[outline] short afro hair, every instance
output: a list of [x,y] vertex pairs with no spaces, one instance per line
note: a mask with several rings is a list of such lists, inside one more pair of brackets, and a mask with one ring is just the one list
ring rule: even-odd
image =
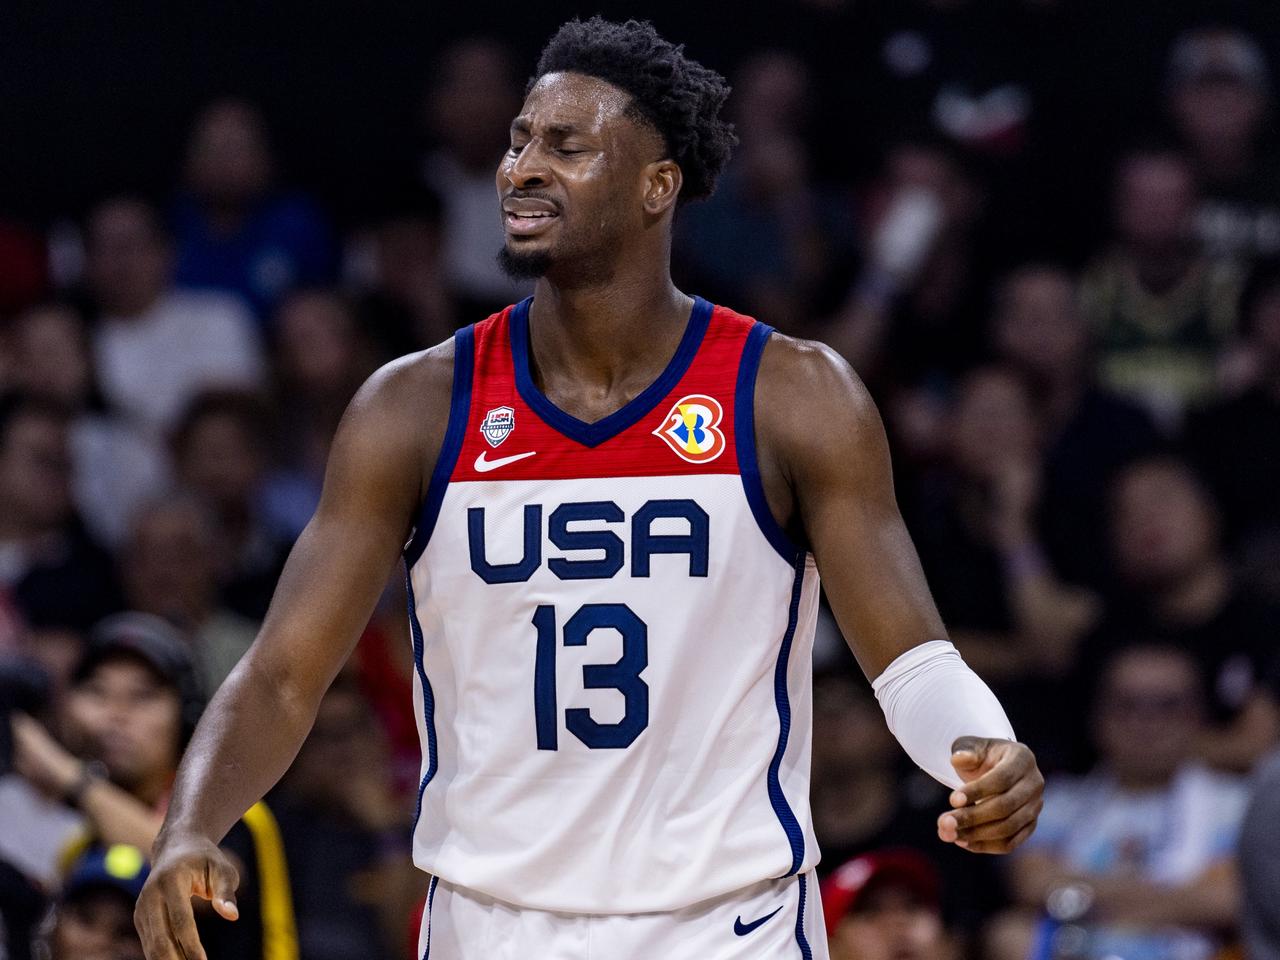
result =
[[681,203],[710,196],[737,139],[732,125],[718,115],[731,89],[722,75],[685,56],[683,46],[663,40],[650,22],[631,20],[619,24],[596,16],[588,20],[575,19],[564,24],[543,48],[530,88],[546,73],[573,72],[604,80],[630,94],[632,113],[653,127],[664,139],[670,156],[681,167],[683,183],[679,199]]

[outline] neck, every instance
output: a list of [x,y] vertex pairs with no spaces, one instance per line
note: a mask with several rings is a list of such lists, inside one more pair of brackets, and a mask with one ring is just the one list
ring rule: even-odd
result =
[[1152,606],[1161,620],[1173,623],[1193,623],[1203,622],[1221,607],[1230,592],[1230,578],[1224,562],[1214,558],[1172,583],[1156,594]]
[[635,258],[635,262],[657,262],[658,267],[643,272],[618,270],[602,283],[563,284],[547,276],[537,282],[530,317],[531,350],[542,381],[552,373],[556,379],[596,385],[606,388],[659,358],[664,366],[676,347],[688,321],[692,299],[679,291],[671,281],[667,258]]
[[1117,785],[1126,792],[1141,793],[1166,788],[1173,780],[1176,770],[1153,771],[1119,770],[1112,768],[1112,775]]

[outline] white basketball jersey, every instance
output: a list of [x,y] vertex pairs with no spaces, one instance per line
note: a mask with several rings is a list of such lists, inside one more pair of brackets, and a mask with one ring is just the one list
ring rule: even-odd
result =
[[818,859],[808,804],[811,727],[811,651],[819,582],[810,556],[793,545],[768,511],[757,466],[753,425],[754,380],[770,328],[698,298],[679,348],[663,375],[624,408],[587,425],[557,408],[536,388],[529,367],[529,299],[457,334],[452,404],[446,437],[406,558],[423,763],[414,841],[414,861],[426,872],[500,900],[541,910],[604,914],[667,911],[811,867]]

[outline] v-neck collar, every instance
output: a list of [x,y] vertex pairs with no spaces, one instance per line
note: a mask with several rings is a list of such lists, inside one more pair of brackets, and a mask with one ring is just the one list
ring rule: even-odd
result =
[[598,421],[587,423],[563,411],[545,396],[533,381],[530,360],[529,313],[532,297],[526,298],[514,307],[510,316],[509,332],[517,390],[524,401],[544,422],[567,437],[587,447],[597,446],[632,426],[652,410],[657,403],[665,397],[687,371],[703,339],[710,322],[712,304],[700,297],[694,296],[694,304],[680,344],[666,367],[654,381],[624,406]]

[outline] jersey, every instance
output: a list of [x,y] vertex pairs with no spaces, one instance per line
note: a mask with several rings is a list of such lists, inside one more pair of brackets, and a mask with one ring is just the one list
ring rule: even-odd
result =
[[818,600],[818,576],[810,555],[794,544],[769,512],[757,463],[753,422],[756,374],[771,327],[697,298],[681,342],[662,375],[624,407],[591,424],[558,409],[537,387],[530,366],[530,298],[457,333],[451,407],[444,441],[405,555],[416,682],[414,692],[423,756],[412,850],[416,865],[444,881],[517,906],[589,915],[670,911],[766,880],[802,873],[819,859],[808,804],[811,733],[811,652]]

